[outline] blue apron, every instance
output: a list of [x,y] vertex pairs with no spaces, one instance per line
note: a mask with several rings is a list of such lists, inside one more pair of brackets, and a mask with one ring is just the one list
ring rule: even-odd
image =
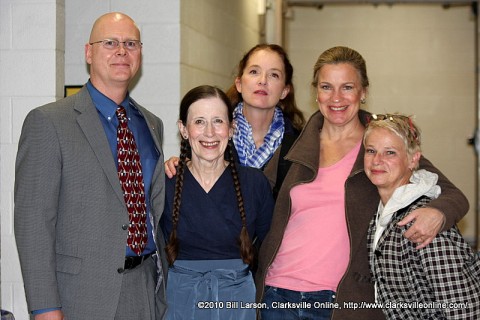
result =
[[169,270],[167,281],[167,300],[168,306],[166,320],[226,320],[230,319],[235,320],[250,319],[255,320],[257,311],[249,306],[255,301],[255,287],[252,275],[247,265],[240,259],[230,259],[228,260],[177,260]]

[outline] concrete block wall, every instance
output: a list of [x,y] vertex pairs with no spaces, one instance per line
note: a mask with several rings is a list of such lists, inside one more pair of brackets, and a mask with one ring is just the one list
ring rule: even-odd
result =
[[0,7],[0,144],[0,170],[1,188],[0,192],[1,232],[1,308],[12,311],[18,319],[29,319],[24,294],[23,285],[13,232],[13,199],[14,165],[16,152],[22,123],[25,116],[33,107],[55,100],[63,94],[64,75],[63,71],[64,59],[64,6],[63,1],[47,0],[27,1],[19,0],[2,0]]
[[0,156],[1,198],[0,202],[1,218],[1,307],[13,311],[17,319],[28,319],[28,314],[13,233],[13,199],[14,165],[21,125],[27,113],[37,106],[62,98],[65,85],[82,85],[88,80],[88,71],[84,58],[84,47],[95,19],[105,12],[120,11],[130,15],[138,24],[142,32],[143,52],[143,66],[137,79],[130,89],[132,97],[160,117],[165,124],[164,152],[167,157],[178,154],[177,118],[179,102],[183,93],[195,85],[207,83],[226,88],[233,79],[233,71],[243,53],[258,42],[259,26],[256,1],[218,0],[157,0],[111,0],[107,1],[87,0],[1,0],[0,7],[0,125],[1,152]]
[[157,1],[141,0],[136,1],[128,0],[103,1],[89,0],[80,1],[72,0],[66,0],[66,38],[65,67],[65,85],[83,85],[88,78],[88,71],[84,57],[84,45],[88,40],[92,25],[98,16],[104,13],[112,11],[119,11],[129,15],[136,21],[141,31],[143,46],[143,65],[135,82],[130,89],[131,96],[139,103],[160,117],[164,122],[165,128],[164,151],[166,155],[174,155],[177,151],[177,140],[169,138],[171,130],[176,131],[176,114],[171,110],[176,110],[180,96],[180,1],[161,0]]
[[131,89],[131,94],[133,98],[159,116],[167,123],[177,120],[170,110],[178,106],[180,81],[179,53],[180,49],[179,10],[179,1],[117,0],[113,1],[39,0],[3,0],[0,4],[0,92],[0,160],[1,196],[0,200],[1,222],[1,308],[13,311],[17,320],[29,319],[13,232],[13,200],[14,166],[21,126],[26,115],[30,110],[40,105],[63,98],[64,85],[82,85],[88,80],[88,72],[84,58],[84,45],[88,40],[92,24],[97,17],[109,11],[121,11],[133,17],[137,22],[142,32],[144,46],[143,67],[139,78]]

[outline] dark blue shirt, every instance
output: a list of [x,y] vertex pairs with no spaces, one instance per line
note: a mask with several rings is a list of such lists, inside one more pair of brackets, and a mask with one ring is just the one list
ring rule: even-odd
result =
[[[142,167],[145,189],[145,195],[147,211],[148,244],[143,254],[153,253],[156,249],[153,237],[152,226],[150,222],[150,188],[154,171],[159,158],[159,153],[155,146],[154,142],[145,119],[130,100],[128,93],[125,99],[120,105],[125,108],[128,120],[128,126],[133,133],[140,157]],[[107,137],[115,164],[118,169],[117,156],[117,133],[118,119],[115,113],[117,104],[97,90],[88,80],[87,87],[94,104],[97,109],[99,116]],[[126,244],[126,256],[137,256]]]
[[[178,260],[208,260],[239,259],[240,255],[238,240],[242,226],[242,221],[238,207],[236,193],[232,176],[231,170],[228,166],[207,194],[191,173],[188,168],[185,168],[181,202],[177,230],[177,237],[179,244]],[[270,227],[274,204],[272,193],[268,180],[259,169],[239,166],[237,168],[243,198],[249,236],[261,242],[265,237]],[[167,241],[172,230],[172,218],[173,202],[175,191],[175,177],[170,180],[167,176],[165,188],[166,198],[164,212],[160,222],[162,230]]]

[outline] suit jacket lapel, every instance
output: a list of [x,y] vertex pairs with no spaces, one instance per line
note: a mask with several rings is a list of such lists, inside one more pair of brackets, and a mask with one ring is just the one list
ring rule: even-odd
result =
[[143,107],[139,105],[131,98],[130,97],[130,101],[141,114],[144,118],[148,127],[156,148],[159,153],[160,153],[161,147],[161,141],[159,141],[160,132],[163,128],[157,128],[155,119],[152,119],[150,115]]
[[[165,175],[163,169],[164,160],[161,145],[162,141],[160,141],[163,128],[158,120],[149,112],[141,106],[136,103],[133,99],[130,99],[131,103],[133,103],[139,112],[141,113],[145,120],[155,145],[155,147],[159,155],[159,158],[154,170],[150,190],[150,197],[149,201],[154,202],[157,197],[162,196],[161,200],[163,204],[164,197],[161,192],[164,188],[165,180]],[[162,212],[157,212],[152,204],[152,213],[154,220],[154,226],[158,226],[158,225]]]
[[120,201],[124,202],[123,192],[120,185],[116,168],[104,130],[99,118],[98,113],[91,99],[86,86],[84,86],[79,93],[76,101],[74,107],[79,113],[77,121],[98,160],[100,165],[104,171],[113,189]]

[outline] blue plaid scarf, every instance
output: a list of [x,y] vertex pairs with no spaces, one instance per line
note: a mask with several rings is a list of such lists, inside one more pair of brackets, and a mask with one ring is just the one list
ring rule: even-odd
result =
[[233,138],[234,143],[238,153],[240,164],[250,167],[261,168],[268,162],[282,141],[285,129],[283,114],[279,106],[275,107],[275,111],[272,123],[262,145],[257,150],[253,137],[252,128],[243,114],[243,102],[240,102],[234,110],[233,117],[236,122],[236,129]]

